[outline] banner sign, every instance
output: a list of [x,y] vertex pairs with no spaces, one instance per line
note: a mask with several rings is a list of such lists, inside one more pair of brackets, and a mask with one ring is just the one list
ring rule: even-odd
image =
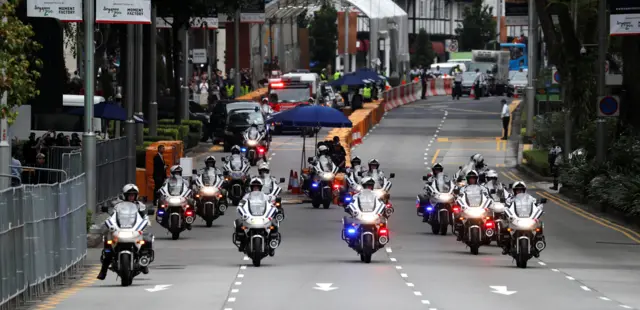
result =
[[[190,22],[191,28],[194,29],[203,28],[204,25],[208,29],[218,29],[219,25],[219,21],[218,17],[191,17]],[[173,21],[173,17],[157,17],[156,20],[156,27],[159,29],[165,29],[172,28]]]
[[61,21],[68,22],[82,22],[83,18],[83,11],[82,0],[27,0],[27,17],[44,17],[55,18]]
[[264,23],[266,19],[265,8],[265,0],[249,0],[247,4],[242,8],[241,13],[241,23]]
[[506,26],[527,26],[529,21],[528,12],[529,14],[528,5],[528,0],[505,0],[504,4],[505,6],[505,14]]
[[151,0],[96,0],[96,23],[117,24],[151,24]]
[[610,36],[640,35],[640,3],[636,0],[609,0],[610,10]]

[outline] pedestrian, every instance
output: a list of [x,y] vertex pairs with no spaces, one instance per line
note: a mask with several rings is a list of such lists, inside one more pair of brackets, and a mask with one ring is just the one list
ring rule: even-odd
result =
[[460,71],[458,66],[456,71],[455,69],[454,84],[454,89],[452,93],[452,99],[460,99],[462,91],[462,87],[461,87],[463,80],[463,75],[461,71]]
[[165,148],[164,144],[157,147],[158,152],[154,158],[154,162],[153,166],[154,168],[153,172],[154,188],[153,196],[154,204],[158,203],[157,198],[158,200],[158,192],[164,183],[166,176],[166,171],[167,167],[164,160],[163,155]]
[[503,130],[503,135],[502,140],[507,140],[508,138],[508,132],[510,120],[510,111],[509,106],[507,102],[507,100],[503,99],[501,101],[502,105],[502,109],[501,114]]
[[475,80],[474,82],[475,100],[479,100],[482,95],[482,88],[481,86],[483,83],[484,82],[482,73],[480,73],[479,69],[477,69],[475,70],[476,74]]
[[559,176],[560,168],[563,162],[562,149],[558,143],[554,143],[554,147],[550,149],[548,157],[550,170],[553,177],[553,185],[549,188],[552,190],[559,190]]

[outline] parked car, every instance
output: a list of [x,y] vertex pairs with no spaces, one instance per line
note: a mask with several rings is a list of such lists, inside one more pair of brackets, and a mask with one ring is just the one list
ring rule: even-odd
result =
[[509,84],[507,88],[507,97],[518,96],[523,96],[525,89],[528,85],[528,76],[527,72],[516,72],[509,80]]
[[[470,95],[471,89],[474,84],[476,77],[477,73],[475,72],[464,72],[463,75],[463,80],[461,85],[462,89],[462,94],[465,95]],[[487,74],[485,73],[479,73],[484,76],[484,81],[481,85],[482,89],[482,94],[488,94],[488,86],[489,78]]]

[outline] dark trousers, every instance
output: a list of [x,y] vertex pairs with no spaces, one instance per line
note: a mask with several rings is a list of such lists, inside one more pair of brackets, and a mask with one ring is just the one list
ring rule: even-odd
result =
[[454,88],[452,94],[452,98],[461,97],[462,93],[462,89],[461,82],[454,82]]
[[475,100],[479,100],[482,95],[482,88],[481,88],[479,83],[476,83],[474,88],[475,96]]
[[154,179],[154,186],[153,199],[153,203],[157,205],[158,193],[159,190],[162,186],[164,182],[164,180],[160,179]]
[[503,137],[504,139],[508,138],[508,130],[510,119],[510,117],[503,117],[502,120],[503,132],[504,130]]
[[424,81],[422,84],[422,92],[421,99],[426,99],[427,85],[426,81],[425,83]]

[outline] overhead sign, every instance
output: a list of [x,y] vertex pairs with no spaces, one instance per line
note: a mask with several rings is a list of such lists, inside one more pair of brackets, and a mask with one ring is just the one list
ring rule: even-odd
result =
[[203,64],[207,63],[207,50],[205,49],[193,49],[192,52],[192,63],[195,64]]
[[61,21],[68,22],[82,22],[83,19],[82,0],[58,0],[54,1],[48,0],[27,0],[27,17],[44,17],[55,18]]
[[609,0],[610,12],[610,36],[633,35],[640,35],[640,3],[636,0]]
[[619,96],[602,96],[598,98],[598,117],[610,117],[619,116],[619,111],[620,107],[619,102]]
[[[218,29],[219,25],[219,21],[218,17],[194,17],[190,19],[190,27],[193,29],[206,27],[208,29]],[[156,17],[156,27],[159,29],[168,29],[172,28],[173,21],[173,17]]]
[[151,0],[131,0],[127,1],[117,0],[96,0],[96,23],[117,24],[151,24]]
[[504,0],[505,10],[505,18],[506,26],[527,26],[529,18],[528,17],[528,0]]
[[265,8],[265,0],[248,0],[246,4],[241,11],[241,22],[246,23],[264,23],[266,19]]
[[561,80],[560,79],[560,75],[557,69],[554,68],[552,72],[552,83],[555,84],[559,84]]

